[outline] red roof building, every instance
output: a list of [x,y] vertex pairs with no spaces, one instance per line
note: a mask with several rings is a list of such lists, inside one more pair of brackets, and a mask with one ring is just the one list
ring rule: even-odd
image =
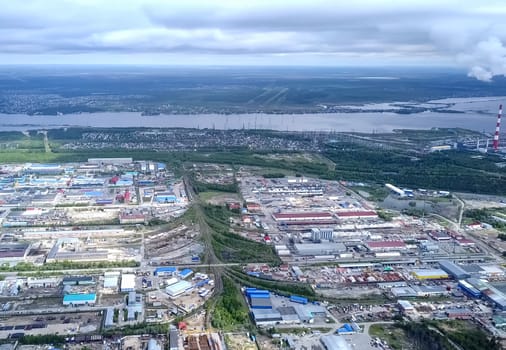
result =
[[119,218],[120,224],[130,224],[145,223],[146,217],[144,214],[140,213],[120,213]]
[[402,241],[369,241],[367,242],[366,243],[367,247],[372,251],[380,251],[399,250],[403,250],[407,249],[407,248],[406,244]]
[[475,244],[475,242],[469,239],[465,238],[459,238],[461,239],[456,239],[457,243],[461,246],[474,246]]
[[249,202],[251,203],[246,203],[246,207],[248,211],[253,212],[260,211],[261,209],[261,208],[260,204],[256,203]]
[[332,220],[333,218],[332,214],[325,212],[303,212],[299,213],[273,213],[273,217],[275,221],[302,221],[323,220]]
[[227,205],[229,210],[234,210],[241,209],[241,204],[238,202],[231,202],[227,203]]

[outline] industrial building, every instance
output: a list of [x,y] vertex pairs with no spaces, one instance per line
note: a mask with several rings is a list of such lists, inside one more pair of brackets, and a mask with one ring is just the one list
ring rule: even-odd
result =
[[336,335],[325,335],[320,338],[321,343],[322,343],[326,350],[351,350],[350,346],[343,337]]
[[178,273],[180,274],[178,274],[181,279],[185,279],[191,276],[192,274],[193,276],[193,271],[190,269],[183,269],[183,270]]
[[89,158],[87,162],[91,164],[104,165],[126,165],[134,163],[132,158]]
[[405,300],[398,300],[398,303],[400,308],[403,313],[411,313],[415,311],[415,309],[413,305],[409,301]]
[[175,283],[166,287],[166,293],[170,296],[168,297],[174,298],[184,293],[192,288],[192,284],[190,282],[183,280],[182,280]]
[[24,168],[24,170],[25,174],[48,175],[56,175],[61,174],[65,171],[64,170],[62,166],[58,164],[43,164],[27,163]]
[[324,240],[328,241],[332,241],[334,233],[333,229],[321,228],[312,228],[311,231],[311,240],[314,242],[318,242]]
[[63,281],[62,282],[64,286],[81,285],[91,285],[95,284],[95,279],[91,276],[65,276],[67,277],[63,277]]
[[27,283],[26,281],[28,288],[54,288],[58,286],[62,280],[61,278],[55,277],[38,278],[36,277],[27,277]]
[[474,298],[480,298],[482,294],[481,291],[476,288],[470,283],[465,280],[462,280],[458,282],[458,287],[467,295]]
[[283,320],[281,315],[279,311],[272,309],[251,309],[251,313],[255,322],[256,326],[267,325],[273,325]]
[[251,293],[248,297],[251,309],[272,309],[272,305],[269,292],[265,293]]
[[108,307],[106,310],[104,321],[104,326],[105,328],[109,328],[114,326],[114,308],[112,307]]
[[298,254],[306,256],[313,256],[334,254],[338,254],[346,251],[346,246],[342,243],[295,243],[294,246]]
[[407,248],[406,244],[402,241],[368,241],[364,243],[368,248],[370,251],[377,252],[379,251],[406,250]]
[[111,289],[117,289],[120,276],[120,272],[112,271],[110,272],[105,272],[104,275],[104,288]]
[[0,243],[0,262],[6,262],[11,264],[16,262],[25,261],[26,257],[30,250],[30,243]]
[[121,277],[121,282],[120,291],[123,292],[130,292],[135,291],[135,280],[136,276],[133,274],[123,274]]
[[465,279],[471,277],[471,275],[464,270],[464,269],[452,262],[448,260],[440,260],[439,263],[440,267],[451,276],[456,279],[458,280]]
[[170,329],[169,338],[169,350],[178,350],[179,348],[179,335],[177,329],[174,327]]
[[299,213],[275,213],[272,215],[275,221],[279,222],[281,221],[285,222],[294,221],[311,221],[328,220],[332,220],[333,216],[327,212],[301,212]]
[[483,295],[485,299],[493,303],[496,308],[503,311],[506,310],[506,295],[495,287],[489,286],[489,288],[483,291]]
[[449,276],[446,272],[441,269],[417,269],[412,271],[412,275],[419,280],[443,279],[447,279],[450,277]]
[[146,221],[146,217],[145,215],[141,213],[123,212],[119,214],[119,220],[120,224],[144,224]]
[[157,203],[163,204],[174,203],[177,201],[177,198],[175,194],[170,192],[159,192],[155,194],[154,199]]
[[391,184],[388,183],[384,185],[393,193],[396,194],[401,197],[406,197],[406,195],[405,191]]
[[177,272],[177,268],[175,267],[169,266],[166,266],[162,267],[157,267],[154,271],[154,275],[157,276],[172,276]]
[[68,294],[64,295],[63,301],[63,305],[68,306],[92,305],[96,304],[96,294],[92,293],[88,293],[84,294]]
[[104,261],[108,261],[109,259],[107,250],[103,250],[93,249],[94,250],[83,249],[83,243],[77,238],[61,238],[56,241],[46,258],[47,263],[62,261],[84,261],[89,262]]
[[137,293],[134,291],[130,292],[129,291],[128,297],[127,308],[133,309],[133,313],[134,312],[142,313],[143,309],[143,306],[142,295]]

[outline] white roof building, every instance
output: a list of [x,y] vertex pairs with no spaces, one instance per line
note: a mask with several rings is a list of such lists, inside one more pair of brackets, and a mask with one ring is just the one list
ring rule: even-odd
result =
[[121,278],[121,288],[120,286],[121,292],[127,292],[134,291],[135,289],[135,280],[136,276],[133,274],[123,274]]
[[173,298],[178,296],[182,294],[186,291],[192,288],[192,284],[190,282],[183,280],[173,284],[166,287],[166,292],[169,296]]
[[320,340],[326,349],[327,350],[351,350],[350,346],[343,337],[336,335],[324,335],[326,336],[322,336]]

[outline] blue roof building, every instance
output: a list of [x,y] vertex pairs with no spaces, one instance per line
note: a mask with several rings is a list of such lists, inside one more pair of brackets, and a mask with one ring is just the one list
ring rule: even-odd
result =
[[94,293],[90,293],[86,294],[66,294],[63,299],[63,305],[70,306],[86,305],[95,304],[96,300],[96,294]]
[[159,203],[174,203],[177,201],[177,197],[172,193],[168,192],[160,192],[155,195],[155,200]]
[[179,274],[179,276],[181,279],[185,279],[187,278],[193,274],[193,271],[190,269],[186,269],[182,270]]
[[168,275],[172,276],[175,272],[176,274],[177,268],[175,267],[169,266],[165,266],[163,267],[157,267],[154,272],[154,275],[157,276],[163,276]]

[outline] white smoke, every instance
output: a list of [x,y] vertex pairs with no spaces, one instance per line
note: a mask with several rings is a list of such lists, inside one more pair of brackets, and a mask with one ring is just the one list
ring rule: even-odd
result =
[[468,75],[482,81],[491,81],[494,76],[506,76],[506,48],[498,37],[491,37],[486,40],[481,41],[473,47],[471,52],[459,55],[459,59],[468,66],[471,67]]

